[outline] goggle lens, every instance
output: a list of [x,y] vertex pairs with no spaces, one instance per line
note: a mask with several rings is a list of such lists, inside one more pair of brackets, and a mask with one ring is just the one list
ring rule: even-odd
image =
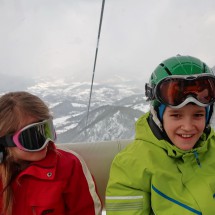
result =
[[163,103],[172,106],[177,106],[184,102],[188,97],[192,97],[194,98],[199,102],[204,105],[208,105],[214,102],[215,100],[215,78],[210,76],[202,76],[204,77],[186,79],[182,78],[167,78],[161,81],[157,86],[156,91],[156,95],[157,99],[161,101]]
[[18,135],[15,134],[13,139],[14,139],[16,146],[16,139],[18,136],[18,145],[21,145],[25,151],[25,149],[32,151],[38,150],[42,148],[46,142],[46,140],[50,140],[54,141],[56,137],[55,138],[55,133],[53,125],[51,121],[45,121],[41,123],[38,123],[28,126],[21,130],[21,132],[18,132]]

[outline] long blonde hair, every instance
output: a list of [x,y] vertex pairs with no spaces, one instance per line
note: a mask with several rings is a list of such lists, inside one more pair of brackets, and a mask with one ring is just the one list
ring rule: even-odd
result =
[[[38,97],[34,95],[23,91],[18,92],[11,92],[4,95],[0,97],[0,138],[8,134],[16,132],[20,127],[21,120],[28,116],[35,117],[38,121],[47,119],[51,117],[51,114],[47,105]],[[4,148],[4,156],[3,161],[0,165],[0,173],[3,189],[1,194],[3,197],[3,209],[2,214],[12,215],[13,195],[11,186],[11,182],[12,182],[19,172],[26,168],[27,162],[16,162],[10,152],[10,148]]]

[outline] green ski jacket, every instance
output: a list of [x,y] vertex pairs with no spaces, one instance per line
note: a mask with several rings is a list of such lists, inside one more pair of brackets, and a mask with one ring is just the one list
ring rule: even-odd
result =
[[207,136],[205,132],[196,145],[195,148],[189,151],[184,151],[179,149],[163,138],[159,137],[149,124],[149,112],[140,118],[136,124],[136,135],[135,140],[116,156],[112,163],[108,185],[106,191],[106,205],[107,215],[198,215],[215,215],[215,134],[212,128]]

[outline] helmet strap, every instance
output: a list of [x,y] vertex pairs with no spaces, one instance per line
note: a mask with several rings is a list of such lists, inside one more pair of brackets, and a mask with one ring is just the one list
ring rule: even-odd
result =
[[163,116],[166,106],[167,105],[161,104],[158,108],[158,116],[162,124],[163,120]]
[[158,116],[158,112],[157,114],[158,108],[156,111],[153,105],[150,105],[150,111],[152,115],[152,118],[155,123],[159,128],[162,132],[163,131],[163,127],[161,122]]
[[213,114],[214,105],[209,105],[211,106],[206,107],[206,126],[209,126],[210,124],[211,118]]

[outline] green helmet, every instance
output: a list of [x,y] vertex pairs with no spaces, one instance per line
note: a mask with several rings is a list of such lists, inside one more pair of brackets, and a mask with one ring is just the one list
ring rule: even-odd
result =
[[[213,74],[212,70],[203,62],[197,58],[190,56],[185,56],[177,55],[177,56],[169,58],[165,60],[157,66],[153,73],[151,75],[149,82],[146,87],[146,92],[145,93],[148,98],[148,100],[151,100],[151,105],[155,107],[161,104],[160,103],[160,102],[155,99],[152,99],[151,95],[149,94],[153,92],[148,91],[154,88],[161,80],[169,76],[174,75],[192,75],[205,74],[205,73],[209,74]],[[150,87],[148,89],[147,86],[148,86]]]
[[[185,76],[194,75],[209,74],[214,75],[212,70],[203,62],[197,58],[190,56],[184,56],[178,55],[173,57],[172,57],[165,60],[157,66],[151,75],[149,82],[145,86],[145,94],[147,98],[151,101],[151,106],[150,110],[153,116],[153,118],[157,125],[161,128],[162,126],[162,120],[160,116],[162,116],[166,106],[159,101],[154,97],[154,89],[159,82],[163,79],[170,76],[174,75]],[[212,114],[213,105],[207,109],[210,109],[210,113],[208,113],[208,123],[210,119]]]

